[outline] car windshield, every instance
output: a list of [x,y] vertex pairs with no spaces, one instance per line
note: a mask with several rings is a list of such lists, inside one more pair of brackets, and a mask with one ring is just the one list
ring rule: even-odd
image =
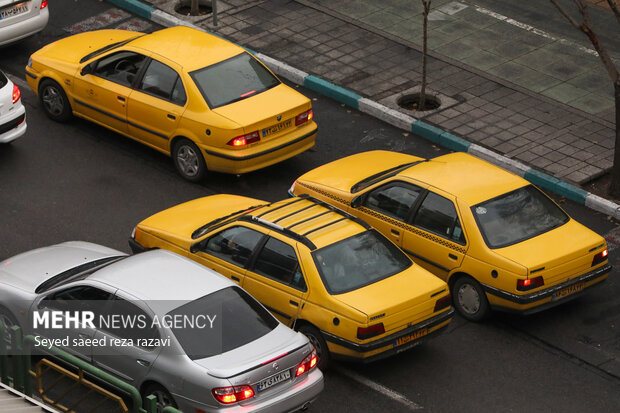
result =
[[534,237],[566,223],[570,219],[558,206],[539,190],[533,186],[529,185],[487,201],[472,207],[472,211],[484,238],[489,248],[499,248],[514,244]]
[[280,84],[279,80],[260,63],[249,54],[245,52],[244,53],[196,71],[189,73],[200,90],[210,108],[217,108],[258,94]]
[[8,80],[2,72],[0,72],[0,88],[4,87],[8,82]]
[[198,320],[202,317],[205,321],[191,328],[187,328],[183,325],[173,326],[172,330],[187,356],[194,360],[218,355],[242,346],[255,340],[265,335],[277,327],[278,321],[255,300],[244,291],[238,287],[233,286],[220,290],[188,303],[171,311],[167,315],[174,319],[178,318]]
[[381,280],[403,271],[412,265],[411,260],[391,242],[374,230],[370,230],[345,239],[334,244],[324,247],[313,252],[313,257],[324,284],[330,294],[338,294],[352,291]]

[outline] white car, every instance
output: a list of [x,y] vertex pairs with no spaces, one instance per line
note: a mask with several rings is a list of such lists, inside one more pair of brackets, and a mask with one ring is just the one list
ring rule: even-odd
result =
[[18,86],[16,85],[0,71],[0,143],[8,143],[23,135],[26,130],[26,112],[21,100],[21,92]]
[[42,30],[47,24],[49,17],[49,12],[47,6],[48,0],[28,0],[24,1],[6,0],[0,0],[0,46],[12,43],[34,34]]

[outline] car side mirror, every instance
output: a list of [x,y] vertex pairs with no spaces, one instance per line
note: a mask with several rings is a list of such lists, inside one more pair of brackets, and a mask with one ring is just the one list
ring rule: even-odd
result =
[[351,207],[353,208],[357,208],[361,206],[362,205],[363,197],[364,196],[360,195],[352,199],[351,203]]
[[80,72],[81,75],[83,76],[87,74],[92,74],[93,72],[93,65],[91,64],[87,64],[89,65],[84,66]]
[[206,242],[204,241],[200,241],[190,246],[190,252],[192,253],[196,253],[204,250],[206,245]]

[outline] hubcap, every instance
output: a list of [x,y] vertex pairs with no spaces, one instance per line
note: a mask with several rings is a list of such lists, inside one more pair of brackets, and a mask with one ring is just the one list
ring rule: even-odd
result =
[[172,406],[172,402],[170,399],[169,395],[162,391],[156,391],[152,393],[155,395],[157,400],[156,405],[157,403],[157,413],[161,413],[166,406]]
[[466,313],[470,314],[474,314],[478,312],[480,308],[480,297],[475,287],[470,284],[463,284],[459,289],[457,294],[459,303],[461,307]]
[[57,88],[52,86],[49,86],[44,89],[42,96],[42,100],[45,107],[48,112],[53,115],[56,116],[60,115],[63,112],[64,106],[63,98]]
[[177,163],[181,172],[187,176],[192,177],[197,175],[199,171],[199,159],[197,154],[192,147],[186,145],[182,145],[179,149],[177,153]]

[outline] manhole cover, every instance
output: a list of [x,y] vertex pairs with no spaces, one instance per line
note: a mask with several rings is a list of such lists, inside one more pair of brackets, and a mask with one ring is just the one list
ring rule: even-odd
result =
[[436,97],[428,94],[425,96],[424,107],[420,107],[420,96],[419,92],[414,94],[407,94],[402,96],[397,99],[398,106],[402,108],[407,110],[418,111],[426,111],[438,109],[441,105],[441,101]]

